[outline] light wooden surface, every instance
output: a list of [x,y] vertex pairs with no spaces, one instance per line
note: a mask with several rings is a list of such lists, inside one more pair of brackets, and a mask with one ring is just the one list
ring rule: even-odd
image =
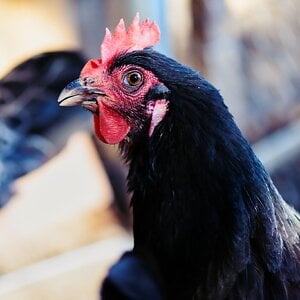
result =
[[113,195],[111,187],[104,169],[88,133],[83,132],[73,135],[59,154],[40,168],[17,181],[15,187],[16,193],[7,206],[0,210],[0,271],[2,275],[0,279],[0,299],[97,299],[100,282],[110,264],[120,256],[123,251],[130,248],[131,238],[120,225],[111,206]]
[[14,272],[5,275],[0,278],[0,300],[41,300],[56,300],[65,299],[63,300],[99,299],[99,291],[102,280],[111,264],[125,251],[132,247],[131,237],[124,233],[116,237],[106,239],[101,241],[34,264],[30,266]]

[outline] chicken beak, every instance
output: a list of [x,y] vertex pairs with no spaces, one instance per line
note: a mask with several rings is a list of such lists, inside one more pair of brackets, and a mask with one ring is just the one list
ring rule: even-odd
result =
[[83,84],[81,79],[78,79],[68,84],[64,89],[63,89],[58,98],[58,102],[60,106],[70,106],[81,105],[87,109],[95,113],[98,109],[97,97],[107,95],[103,91],[94,87],[88,86]]

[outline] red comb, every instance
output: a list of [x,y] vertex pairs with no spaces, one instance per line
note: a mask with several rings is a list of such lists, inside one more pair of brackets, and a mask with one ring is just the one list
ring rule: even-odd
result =
[[151,47],[159,41],[160,37],[160,33],[158,25],[154,22],[150,23],[148,17],[145,21],[139,22],[139,14],[137,13],[127,31],[125,27],[124,21],[122,18],[116,27],[113,35],[106,27],[106,33],[103,41],[101,45],[101,55],[102,63],[106,63],[116,55],[122,52],[137,50],[141,50],[147,47]]

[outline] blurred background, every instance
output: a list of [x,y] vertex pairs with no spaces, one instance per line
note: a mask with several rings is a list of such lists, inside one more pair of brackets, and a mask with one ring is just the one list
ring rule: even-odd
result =
[[147,17],[157,22],[161,30],[161,40],[156,49],[198,70],[221,91],[225,101],[239,126],[270,173],[276,185],[286,201],[300,210],[300,39],[300,3],[296,0],[155,0],[151,1],[121,0],[1,0],[0,6],[0,299],[97,299],[100,283],[109,265],[118,258],[120,254],[132,245],[130,229],[131,221],[125,184],[126,168],[119,159],[117,147],[100,144],[94,137],[91,115],[80,108],[60,108],[56,101],[60,92],[67,83],[77,78],[82,67],[88,58],[99,57],[99,47],[106,27],[113,29],[122,16],[128,26],[137,11],[143,19]]

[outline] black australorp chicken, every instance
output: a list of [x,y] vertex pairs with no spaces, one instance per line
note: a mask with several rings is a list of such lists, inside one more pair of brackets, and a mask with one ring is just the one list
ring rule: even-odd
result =
[[[149,299],[142,296],[152,290],[154,299],[262,299],[300,299],[300,246],[299,241],[300,223],[298,214],[284,202],[261,163],[256,157],[233,120],[218,91],[195,71],[149,48],[159,41],[159,30],[156,23],[142,22],[136,17],[126,32],[122,19],[112,35],[108,30],[101,46],[101,59],[90,60],[83,69],[78,80],[68,85],[59,97],[60,106],[80,104],[93,112],[96,135],[103,141],[112,144],[119,143],[122,153],[129,165],[128,186],[132,194],[134,249],[114,266],[105,281],[103,292],[104,299]],[[139,282],[148,282],[146,289],[138,289]],[[136,267],[138,275],[132,276]]]

